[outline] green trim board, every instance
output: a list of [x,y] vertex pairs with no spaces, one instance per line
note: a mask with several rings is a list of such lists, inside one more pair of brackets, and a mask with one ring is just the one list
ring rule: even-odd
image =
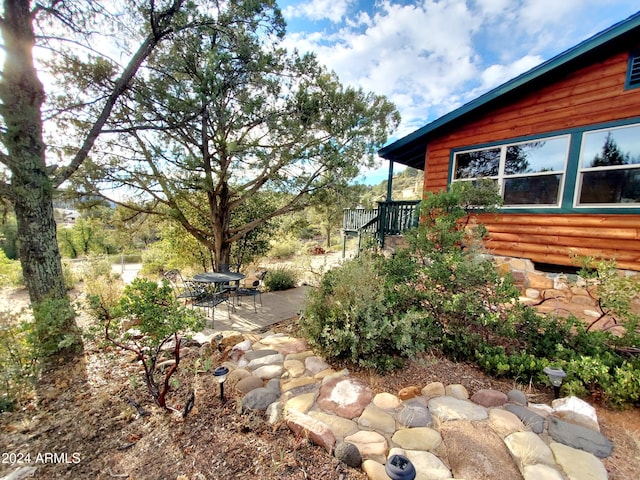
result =
[[499,211],[504,214],[511,213],[552,213],[597,214],[640,214],[640,205],[634,206],[614,206],[610,205],[600,206],[585,205],[581,206],[574,206],[576,192],[580,170],[579,166],[583,134],[587,132],[633,125],[640,125],[640,117],[634,117],[626,119],[600,123],[568,129],[545,132],[535,135],[530,135],[511,138],[498,141],[457,147],[450,150],[447,186],[452,184],[455,166],[455,155],[462,151],[484,149],[511,144],[537,140],[544,138],[554,138],[569,135],[569,147],[567,155],[567,161],[564,172],[564,183],[561,187],[562,195],[558,206],[526,206],[522,207],[516,206],[503,207]]
[[[479,97],[402,138],[380,149],[377,153],[383,158],[416,168],[424,169],[424,153],[429,139],[436,132],[445,128],[451,127],[453,122],[483,107],[500,100],[504,97],[517,91],[527,88],[533,88],[535,84],[549,76],[553,73],[573,65],[603,49],[613,42],[640,29],[640,11],[635,14],[597,34],[526,72],[484,94]],[[422,158],[422,164],[418,163]]]

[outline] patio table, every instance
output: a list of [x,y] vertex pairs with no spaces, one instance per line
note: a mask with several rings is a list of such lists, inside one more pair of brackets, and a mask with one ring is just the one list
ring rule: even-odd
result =
[[207,272],[194,275],[191,280],[200,284],[214,285],[211,287],[206,288],[208,291],[207,295],[194,305],[211,308],[213,318],[216,305],[226,301],[228,308],[230,303],[235,312],[234,302],[229,302],[229,289],[227,288],[231,282],[238,282],[243,279],[246,275],[236,272]]
[[245,278],[244,274],[236,272],[207,272],[194,275],[192,279],[196,282],[201,283],[209,283],[222,284],[232,282],[236,282],[241,280]]

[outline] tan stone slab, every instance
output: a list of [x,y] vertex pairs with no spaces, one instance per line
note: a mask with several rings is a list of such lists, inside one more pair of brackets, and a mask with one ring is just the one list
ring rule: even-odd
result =
[[352,435],[345,437],[344,441],[355,445],[358,449],[364,461],[366,459],[374,460],[380,463],[384,463],[386,460],[386,454],[388,445],[386,439],[380,433],[362,430]]
[[532,432],[517,432],[505,437],[504,441],[512,456],[518,465],[521,472],[523,472],[525,466],[543,463],[551,466],[556,465],[553,454],[549,447],[546,445],[538,435]]
[[335,446],[335,438],[327,425],[303,413],[293,410],[286,413],[286,422],[290,429],[297,435],[304,435],[318,445],[325,448],[330,454]]
[[569,480],[607,480],[608,476],[602,461],[590,453],[570,447],[561,443],[551,442],[550,447],[556,461],[563,469]]
[[283,382],[281,385],[281,391],[284,393],[303,386],[317,383],[313,378],[309,377],[301,377],[292,380]]
[[377,461],[371,460],[365,460],[362,465],[362,469],[367,476],[369,480],[390,480],[385,470],[385,466]]
[[508,411],[499,408],[489,409],[489,425],[499,436],[503,438],[513,433],[520,431],[524,431],[526,428],[522,421],[514,414]]
[[417,427],[413,428],[408,428],[399,430],[393,435],[392,440],[395,444],[404,449],[428,451],[437,449],[442,444],[442,438],[439,432],[433,429],[426,427]]
[[307,414],[327,424],[337,439],[342,439],[359,431],[357,423],[351,420],[335,415],[328,414],[320,411],[311,411]]
[[298,360],[285,360],[283,365],[288,374],[290,378],[297,378],[302,376],[305,372],[305,367],[302,361]]
[[386,410],[393,410],[398,408],[403,404],[398,397],[392,394],[387,392],[383,392],[376,395],[373,400],[373,404],[379,408]]
[[307,394],[299,395],[290,399],[286,402],[285,409],[288,412],[294,410],[303,413],[307,413],[312,407],[316,397],[316,392],[308,393]]
[[362,427],[386,433],[393,433],[396,429],[396,423],[394,417],[389,414],[385,411],[373,405],[369,405],[363,411],[358,420],[358,424]]
[[446,453],[447,462],[455,478],[494,478],[502,480],[521,480],[521,474],[503,440],[500,436],[496,434],[486,422],[472,422],[460,420],[443,424],[440,428],[440,432]]

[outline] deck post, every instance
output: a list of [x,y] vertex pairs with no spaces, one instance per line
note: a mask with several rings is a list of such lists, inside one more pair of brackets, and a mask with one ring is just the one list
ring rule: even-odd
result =
[[392,199],[392,188],[393,176],[394,164],[393,160],[389,160],[389,166],[388,179],[387,188],[386,201],[391,203]]
[[342,253],[342,258],[345,259],[346,255],[346,251],[347,235],[345,230],[343,228],[343,232]]

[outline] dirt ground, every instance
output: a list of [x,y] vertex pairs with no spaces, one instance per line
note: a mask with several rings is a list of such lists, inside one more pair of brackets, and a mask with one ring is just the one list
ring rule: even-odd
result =
[[[0,450],[2,457],[0,476],[10,473],[18,467],[36,467],[32,479],[105,479],[124,478],[140,480],[174,479],[189,480],[251,478],[270,479],[367,479],[361,471],[346,466],[327,454],[324,450],[295,435],[283,424],[271,426],[258,416],[239,413],[233,391],[227,391],[225,404],[220,400],[218,387],[209,371],[205,373],[196,348],[186,349],[169,403],[178,410],[182,410],[191,390],[195,392],[195,406],[186,418],[176,413],[167,413],[153,404],[142,381],[138,365],[128,357],[110,349],[102,349],[87,341],[84,354],[74,365],[63,365],[44,373],[36,394],[17,411],[0,415]],[[525,389],[533,402],[551,402],[552,391],[490,378],[473,365],[457,363],[431,356],[423,356],[410,362],[400,371],[384,376],[348,365],[333,365],[338,369],[346,366],[355,375],[366,381],[374,391],[397,393],[399,389],[411,385],[423,386],[432,381],[463,384],[472,393],[481,388],[493,388],[506,392],[515,387]],[[617,412],[596,405],[603,433],[615,444],[613,455],[604,461],[611,480],[628,480],[640,477],[640,409]],[[272,330],[293,335],[297,333],[297,318],[273,326]],[[128,399],[138,402],[143,412],[137,410]]]

